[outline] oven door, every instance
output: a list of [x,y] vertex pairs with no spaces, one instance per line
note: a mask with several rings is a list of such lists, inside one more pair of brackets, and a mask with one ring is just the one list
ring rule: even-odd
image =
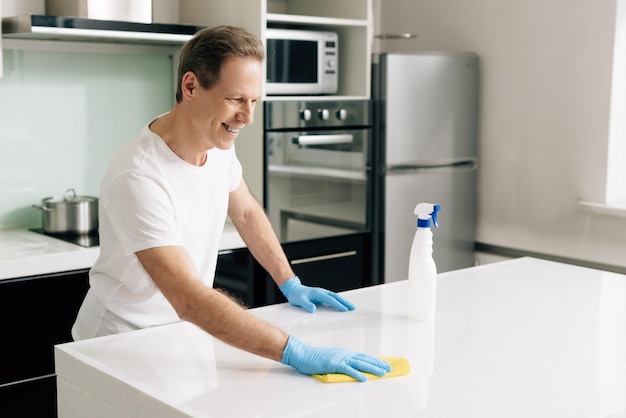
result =
[[356,232],[369,231],[369,201],[371,194],[370,149],[371,129],[356,129],[352,130],[332,131],[266,132],[267,169],[266,178],[266,204],[270,220],[282,243],[286,242],[341,235]]

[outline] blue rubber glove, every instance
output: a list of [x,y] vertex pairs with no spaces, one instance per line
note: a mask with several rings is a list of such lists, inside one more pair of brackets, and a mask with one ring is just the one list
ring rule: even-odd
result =
[[325,304],[343,312],[350,310],[354,310],[355,306],[350,302],[333,292],[319,287],[310,287],[302,285],[297,275],[282,284],[279,288],[283,294],[292,305],[300,307],[311,313],[315,311],[317,304]]
[[288,341],[283,353],[282,363],[290,366],[294,368],[299,372],[308,375],[317,374],[340,373],[348,375],[362,382],[369,380],[362,372],[367,372],[381,377],[391,370],[389,363],[381,359],[361,353],[355,352],[340,348],[333,348],[317,347],[311,346],[302,342],[293,336],[289,336]]

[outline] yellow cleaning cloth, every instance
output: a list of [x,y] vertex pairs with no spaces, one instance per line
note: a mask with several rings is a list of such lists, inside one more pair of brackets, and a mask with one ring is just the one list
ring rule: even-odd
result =
[[[409,374],[410,370],[410,366],[407,360],[401,357],[379,357],[391,364],[392,370],[383,376],[379,376],[369,373],[363,372],[368,378],[368,380],[387,378]],[[325,383],[355,382],[358,380],[348,375],[337,373],[332,374],[315,374],[311,376]]]

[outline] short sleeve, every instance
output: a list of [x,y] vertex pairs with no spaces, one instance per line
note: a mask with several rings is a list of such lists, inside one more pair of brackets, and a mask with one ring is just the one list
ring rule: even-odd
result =
[[144,177],[128,172],[118,177],[112,182],[103,206],[110,220],[114,232],[127,255],[146,249],[159,246],[176,245],[183,245],[183,240],[176,222],[176,216],[174,207],[168,194],[155,180],[148,177]]

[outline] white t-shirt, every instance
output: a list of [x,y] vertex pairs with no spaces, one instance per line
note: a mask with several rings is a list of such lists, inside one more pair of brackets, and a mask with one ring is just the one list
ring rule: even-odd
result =
[[234,146],[228,150],[213,149],[208,152],[206,163],[200,167],[189,164],[181,159],[146,125],[134,139],[117,153],[104,176],[100,193],[99,212],[100,255],[90,272],[90,287],[72,330],[73,339],[78,340],[170,323],[180,320],[175,311],[146,273],[135,255],[137,251],[160,246],[184,246],[197,267],[202,281],[209,287],[213,284],[220,239],[227,213],[229,193],[239,186],[242,176],[242,168],[236,156]]

